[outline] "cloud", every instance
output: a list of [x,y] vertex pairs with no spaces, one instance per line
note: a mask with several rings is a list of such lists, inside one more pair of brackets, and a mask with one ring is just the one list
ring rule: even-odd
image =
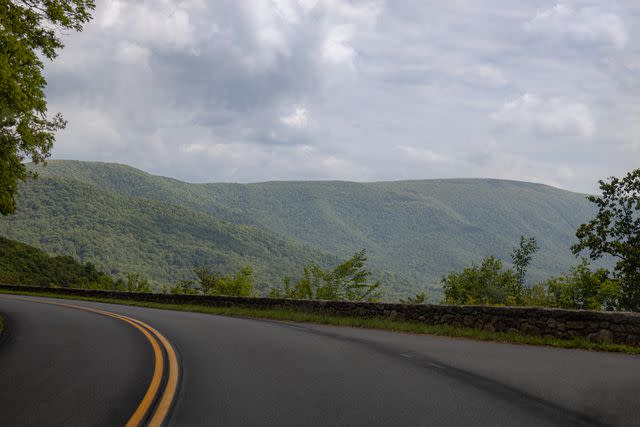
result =
[[303,107],[296,107],[291,113],[280,117],[282,123],[289,127],[296,128],[304,128],[307,126],[308,122],[307,110]]
[[575,134],[585,138],[591,138],[595,131],[595,124],[588,106],[582,103],[570,102],[557,98],[545,100],[533,94],[526,93],[515,99],[505,102],[500,110],[491,114],[490,117],[497,122],[507,125],[513,125],[549,135],[560,134]]
[[343,179],[366,180],[484,176],[533,179],[584,191],[595,189],[599,178],[637,167],[638,140],[637,111],[638,88],[634,73],[640,61],[640,41],[629,24],[640,15],[640,3],[590,0],[589,7],[563,6],[540,11],[533,1],[488,0],[481,6],[470,0],[450,2],[402,2],[369,0],[99,0],[93,21],[80,33],[69,33],[59,57],[45,67],[50,112],[61,111],[70,124],[58,136],[53,153],[55,157],[122,162],[162,175],[193,181],[263,181],[273,179]]
[[290,179],[291,171],[296,171],[298,179],[333,179],[354,180],[369,172],[365,168],[334,153],[328,153],[307,145],[287,146],[283,145],[267,146],[260,144],[238,144],[219,142],[197,142],[180,145],[180,150],[185,156],[188,162],[205,165],[218,171],[219,179],[225,181],[256,181],[255,175],[250,174],[251,169],[267,169],[271,171],[270,180]]
[[203,5],[196,2],[173,2],[165,1],[157,3],[146,0],[135,2],[130,2],[115,0],[107,0],[102,5],[104,9],[99,7],[97,20],[104,29],[111,31],[126,31],[127,35],[131,41],[141,44],[148,45],[160,50],[173,49],[182,49],[193,47],[197,41],[190,15],[202,9]]
[[116,56],[118,60],[124,63],[129,64],[147,64],[149,58],[151,54],[148,48],[139,45],[125,40],[126,41],[122,41],[118,47]]
[[430,149],[403,145],[398,145],[397,149],[406,154],[411,160],[428,163],[442,164],[443,163],[452,163],[451,159],[447,157],[437,153]]
[[354,66],[353,61],[355,54],[355,50],[349,44],[349,42],[353,36],[353,29],[351,26],[343,25],[331,28],[325,39],[323,49],[323,58],[328,62],[336,64],[344,63],[350,67]]
[[587,7],[576,10],[564,4],[559,3],[552,8],[539,12],[530,20],[524,26],[527,31],[544,34],[565,36],[580,42],[607,42],[618,48],[623,48],[626,44],[629,37],[624,23],[620,17],[613,13],[605,12],[595,7]]
[[480,64],[471,68],[471,72],[481,79],[493,85],[498,86],[502,86],[508,83],[508,81],[505,77],[502,70],[498,67],[488,64]]
[[479,64],[466,64],[454,66],[451,72],[452,75],[461,78],[461,80],[469,84],[497,88],[507,85],[509,82],[501,68],[492,64],[479,63]]

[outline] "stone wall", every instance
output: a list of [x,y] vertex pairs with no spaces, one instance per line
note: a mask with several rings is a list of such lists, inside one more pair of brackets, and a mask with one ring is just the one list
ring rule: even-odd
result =
[[176,304],[193,304],[209,306],[240,307],[259,309],[285,309],[331,315],[345,316],[381,317],[437,325],[450,325],[470,327],[492,331],[515,332],[531,335],[565,338],[582,337],[596,342],[625,344],[640,347],[640,313],[607,312],[542,308],[515,307],[465,306],[435,305],[414,305],[382,303],[278,299],[272,298],[254,298],[215,296],[117,292],[107,291],[36,287],[13,285],[0,285],[0,289],[19,291],[44,291],[58,294]]

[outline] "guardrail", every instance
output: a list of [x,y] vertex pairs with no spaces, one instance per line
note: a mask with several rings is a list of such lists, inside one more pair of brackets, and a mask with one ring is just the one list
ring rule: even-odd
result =
[[23,292],[44,292],[72,296],[113,299],[121,299],[169,304],[188,304],[225,307],[239,307],[259,309],[282,309],[330,315],[347,316],[378,317],[436,325],[450,325],[468,327],[501,332],[516,332],[528,335],[546,336],[569,339],[577,337],[582,337],[594,342],[624,344],[634,346],[640,346],[640,313],[610,312],[583,310],[570,310],[534,307],[457,306],[447,305],[382,303],[265,298],[147,293],[140,293],[14,285],[0,285],[0,290]]

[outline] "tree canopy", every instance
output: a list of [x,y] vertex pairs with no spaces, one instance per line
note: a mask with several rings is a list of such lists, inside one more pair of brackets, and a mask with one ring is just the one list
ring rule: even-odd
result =
[[605,255],[611,256],[617,260],[615,268],[615,275],[621,282],[622,289],[621,304],[622,308],[636,311],[640,310],[640,168],[630,172],[623,178],[612,177],[605,181],[599,181],[602,196],[588,196],[588,200],[595,204],[598,210],[596,216],[589,222],[580,226],[576,233],[579,242],[572,247],[573,253],[577,255],[584,250],[589,251],[589,257],[594,260],[598,259]]
[[524,286],[524,279],[529,265],[533,257],[533,255],[538,249],[537,241],[535,237],[529,237],[521,236],[520,239],[519,246],[513,249],[511,256],[516,270],[518,284],[522,289]]
[[365,268],[367,258],[365,250],[359,250],[351,258],[336,266],[334,270],[324,270],[314,263],[304,268],[304,276],[292,285],[289,277],[284,278],[282,288],[273,288],[270,293],[270,297],[280,297],[296,299],[312,299],[358,301],[376,301],[380,296],[380,282],[371,283],[367,282],[372,273]]
[[521,297],[516,274],[511,269],[503,270],[502,261],[492,256],[483,259],[481,265],[473,264],[469,267],[464,268],[460,273],[454,272],[442,278],[445,299],[445,303],[450,304],[515,305]]
[[95,265],[89,262],[82,264],[70,256],[52,256],[34,247],[15,241],[0,237],[0,283],[46,286],[67,287],[138,292],[150,292],[151,288],[147,279],[136,273],[128,273],[125,282],[122,278],[115,280],[107,274],[97,269]]
[[540,306],[570,309],[617,310],[620,306],[620,282],[609,277],[609,272],[603,268],[599,268],[592,272],[587,260],[583,258],[579,264],[566,273],[538,284],[527,290],[524,305]]
[[91,19],[90,13],[95,7],[94,0],[6,0],[0,3],[0,213],[6,215],[15,211],[15,197],[18,181],[27,179],[31,174],[23,163],[27,158],[36,163],[43,162],[49,155],[55,139],[55,132],[65,127],[66,123],[60,113],[49,118],[44,90],[47,83],[42,73],[44,65],[39,55],[52,61],[63,44],[59,34],[61,30],[81,31],[84,24]]

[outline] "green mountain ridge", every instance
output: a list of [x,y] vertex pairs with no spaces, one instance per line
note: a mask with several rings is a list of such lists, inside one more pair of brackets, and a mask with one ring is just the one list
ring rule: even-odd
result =
[[[193,228],[199,223],[202,234],[210,222],[231,227],[249,227],[252,233],[262,233],[280,241],[294,252],[299,248],[306,248],[305,262],[311,259],[347,258],[360,248],[366,248],[370,257],[370,266],[378,272],[387,272],[385,286],[400,294],[423,290],[425,286],[437,288],[442,275],[491,254],[509,262],[511,250],[521,234],[536,236],[541,248],[532,263],[529,278],[530,283],[564,271],[577,262],[569,249],[575,238],[575,229],[593,215],[593,209],[583,195],[540,184],[492,179],[444,179],[362,183],[339,181],[280,181],[246,184],[194,184],[152,175],[131,167],[119,164],[57,160],[48,162],[47,167],[33,167],[41,176],[41,182],[64,182],[68,188],[87,186],[98,190],[102,197],[111,198],[112,208],[125,204],[139,204],[127,214],[132,216],[145,205],[158,209],[169,206],[187,211]],[[52,209],[32,209],[27,220],[25,201],[43,203],[46,192],[33,192],[40,184],[35,181],[22,186],[17,216],[0,220],[0,234],[30,243],[50,252],[78,255],[79,242],[71,244],[73,229],[54,222],[48,226],[57,233],[59,243],[52,244],[29,227],[29,221],[46,221],[62,208],[54,190],[46,202]],[[166,240],[158,254],[173,252],[169,236],[180,235],[180,217],[171,217],[176,223],[162,229]],[[290,270],[272,264],[268,280],[294,272],[303,260],[290,261]],[[143,250],[139,243],[128,242],[120,237],[124,249],[130,257]],[[156,219],[140,225],[146,234],[154,232],[162,222]],[[98,261],[117,256],[106,250],[92,255],[97,266],[105,266]],[[203,238],[192,243],[192,254],[198,245],[209,247],[216,244],[216,240]],[[138,261],[139,272],[153,271],[150,258]],[[101,233],[119,233],[113,228],[91,234],[97,239]],[[265,255],[259,261],[266,266],[274,261]],[[78,211],[75,215],[78,220],[89,214]],[[85,209],[94,216],[90,202]],[[22,220],[20,229],[10,230]],[[269,253],[270,248],[263,243],[262,248]],[[83,224],[84,229],[90,230],[89,224]],[[288,251],[283,257],[294,256]]]
[[92,185],[65,178],[50,178],[43,176],[21,187],[18,212],[14,215],[0,219],[0,235],[27,243],[54,255],[71,255],[83,262],[92,261],[98,268],[116,276],[131,272],[140,273],[150,278],[157,286],[193,277],[192,270],[198,266],[208,266],[221,273],[230,273],[249,263],[255,268],[258,288],[264,290],[284,275],[298,273],[303,265],[316,261],[325,264],[337,262],[335,258],[303,245],[290,242],[270,232],[245,225],[229,224],[200,211],[147,199],[130,197],[109,192]]
[[421,180],[367,183],[336,181],[305,182],[301,181],[246,184],[190,184],[168,178],[157,177],[124,165],[64,161],[50,163],[45,171],[51,175],[72,177],[120,193],[178,204],[214,214],[222,219],[236,223],[259,225],[290,238],[343,257],[362,247],[369,249],[372,262],[392,271],[418,270],[420,274],[412,274],[412,279],[438,281],[441,275],[489,253],[508,260],[510,251],[520,234],[535,235],[540,240],[541,251],[532,271],[534,278],[550,273],[559,273],[575,261],[569,250],[577,226],[592,215],[593,209],[583,195],[540,184],[490,179]]

